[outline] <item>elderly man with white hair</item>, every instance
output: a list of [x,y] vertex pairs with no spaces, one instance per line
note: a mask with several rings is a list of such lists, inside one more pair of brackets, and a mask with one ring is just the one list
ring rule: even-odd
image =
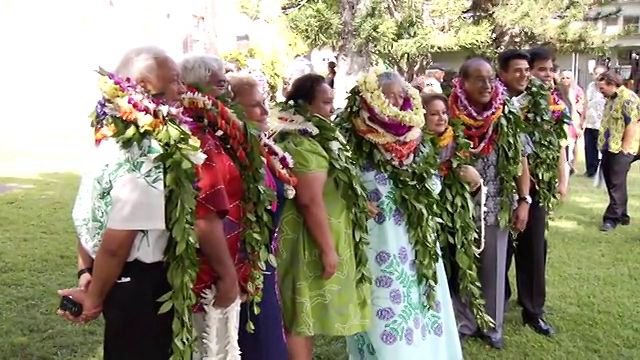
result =
[[228,90],[228,82],[225,76],[225,65],[223,61],[217,57],[208,55],[201,56],[193,56],[185,58],[180,64],[180,69],[184,83],[196,89],[204,94],[217,98],[223,94]]
[[[78,288],[59,291],[60,296],[68,296],[82,306],[82,313],[76,317],[62,310],[58,313],[71,321],[84,323],[96,319],[102,312],[105,320],[104,345],[104,360],[170,359],[174,342],[172,333],[173,311],[159,313],[162,303],[157,300],[172,289],[167,278],[165,254],[170,235],[165,222],[165,190],[166,164],[156,157],[165,150],[155,137],[138,129],[143,138],[126,148],[111,136],[97,142],[93,167],[83,176],[73,212],[73,219],[78,235]],[[184,90],[177,65],[163,50],[153,47],[140,47],[127,52],[114,72],[116,76],[133,80],[146,91],[146,95],[161,103],[172,104],[178,102]],[[221,216],[195,220],[195,228],[201,248],[211,264],[230,259],[224,244]],[[219,202],[222,209],[227,205],[223,196]],[[190,340],[181,339],[183,346]]]
[[[287,359],[287,352],[282,323],[282,316],[278,299],[275,269],[269,264],[265,264],[264,277],[259,285],[261,289],[260,312],[255,311],[252,302],[244,302],[238,319],[239,304],[235,303],[225,310],[212,308],[205,303],[202,308],[198,307],[194,315],[194,325],[198,334],[196,359],[211,358],[238,359],[237,350],[241,351],[243,360]],[[246,148],[246,144],[240,143],[237,136],[229,136],[232,126],[224,121],[228,116],[214,116],[225,111],[221,109],[213,114],[207,114],[208,126],[200,123],[198,114],[194,118],[198,124],[193,131],[212,152],[209,157],[224,174],[220,187],[227,195],[230,206],[225,222],[225,231],[228,247],[235,264],[228,265],[227,270],[237,271],[239,285],[247,292],[253,287],[249,284],[251,277],[246,270],[250,264],[245,253],[249,245],[243,241],[243,235],[252,230],[245,228],[245,217],[253,215],[244,201],[251,198],[244,190],[256,186],[264,186],[279,193],[275,178],[260,159],[260,153],[254,153],[253,158],[258,158],[257,162],[249,161],[250,167],[245,167],[236,160],[238,148]],[[188,87],[201,90],[217,107],[216,100],[225,90],[223,86],[221,60],[211,56],[195,56],[185,59],[180,65],[183,79]],[[242,119],[264,124],[268,113],[264,105],[264,98],[258,90],[258,85],[252,78],[241,80],[236,76],[232,84],[234,100],[243,110],[246,117]],[[195,287],[197,293],[206,293],[215,288],[216,297],[227,294],[223,286],[218,279],[218,269],[212,269],[206,264],[201,264]],[[267,211],[271,216],[271,221],[264,222],[254,221],[255,226],[272,233],[278,222],[277,210],[284,199],[278,198]],[[248,142],[258,140],[253,132],[247,132]],[[250,320],[253,324],[253,332],[246,331]],[[220,135],[209,139],[207,133]],[[220,145],[219,139],[223,139],[224,145]],[[242,124],[237,130],[243,132]],[[257,220],[262,217],[254,214]],[[250,159],[253,154],[246,154]]]

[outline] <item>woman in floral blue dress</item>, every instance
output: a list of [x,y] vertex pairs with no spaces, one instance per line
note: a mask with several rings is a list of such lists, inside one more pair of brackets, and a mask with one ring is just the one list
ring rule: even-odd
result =
[[437,157],[428,139],[423,138],[424,117],[419,95],[396,74],[374,70],[360,81],[351,94],[347,108],[340,119],[340,123],[354,152],[354,158],[361,164],[363,181],[368,193],[371,218],[369,222],[369,265],[373,280],[371,325],[367,331],[348,337],[347,342],[350,359],[366,360],[399,359],[407,360],[418,359],[456,360],[463,358],[445,272],[439,251],[432,214],[437,205],[437,196],[440,186],[437,176]]

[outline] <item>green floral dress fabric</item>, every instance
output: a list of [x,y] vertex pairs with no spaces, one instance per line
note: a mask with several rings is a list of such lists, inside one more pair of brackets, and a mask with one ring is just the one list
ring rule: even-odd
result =
[[321,255],[315,242],[305,225],[303,217],[297,208],[295,200],[288,201],[284,207],[280,232],[280,246],[278,258],[278,268],[284,320],[286,329],[296,335],[305,336],[321,335],[336,336],[350,335],[366,330],[370,313],[367,299],[370,294],[370,287],[356,285],[355,270],[354,241],[352,235],[352,224],[349,218],[348,204],[344,200],[333,176],[328,156],[320,144],[311,138],[293,134],[284,139],[279,145],[294,158],[294,172],[299,175],[316,172],[329,172],[323,194],[331,232],[339,260],[336,274],[329,281],[322,278],[323,269]]

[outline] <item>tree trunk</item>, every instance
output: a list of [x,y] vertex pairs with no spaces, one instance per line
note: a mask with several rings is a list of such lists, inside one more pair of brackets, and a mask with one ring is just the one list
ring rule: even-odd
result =
[[367,58],[357,53],[355,41],[356,39],[356,30],[354,24],[361,0],[340,0],[340,4],[341,22],[342,26],[337,56],[337,74],[335,80],[335,99],[334,104],[337,109],[343,108],[346,104],[346,98],[350,89],[355,85],[357,78],[367,64]]

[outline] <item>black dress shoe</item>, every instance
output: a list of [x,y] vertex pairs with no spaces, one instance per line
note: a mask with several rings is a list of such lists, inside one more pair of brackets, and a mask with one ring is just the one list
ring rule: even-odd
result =
[[495,339],[488,336],[484,336],[484,341],[492,348],[496,350],[502,350],[504,347],[504,339],[502,338]]
[[614,230],[616,226],[614,223],[610,222],[607,221],[602,224],[600,228],[600,231],[604,232],[608,232]]
[[545,320],[541,318],[537,318],[539,319],[529,320],[524,320],[524,325],[527,326],[531,327],[535,332],[541,335],[548,336],[553,336],[555,333],[554,329]]

